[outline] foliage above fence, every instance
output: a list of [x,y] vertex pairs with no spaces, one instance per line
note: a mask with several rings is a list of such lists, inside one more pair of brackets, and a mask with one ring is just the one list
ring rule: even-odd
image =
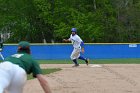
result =
[[44,42],[62,42],[63,37],[64,38],[68,38],[70,34],[70,30],[72,27],[76,27],[78,29],[78,33],[82,38],[85,42],[91,43],[92,42],[96,43],[103,42],[113,43],[120,42],[140,42],[140,30],[139,32],[140,26],[140,1],[138,0],[21,0],[17,2],[17,0],[0,0],[0,33],[4,34],[8,33],[8,36],[10,33],[10,36],[8,40],[6,40],[9,37],[5,36],[3,37],[6,37],[5,42],[14,42],[16,43],[22,40],[27,40],[31,42],[39,43]]

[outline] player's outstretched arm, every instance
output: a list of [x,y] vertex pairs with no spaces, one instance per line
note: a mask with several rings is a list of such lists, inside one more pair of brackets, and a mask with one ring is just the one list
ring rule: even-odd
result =
[[48,83],[46,79],[42,74],[39,74],[36,76],[39,81],[41,86],[43,89],[45,93],[51,93],[51,91]]
[[71,40],[67,39],[63,39],[64,42],[69,42]]

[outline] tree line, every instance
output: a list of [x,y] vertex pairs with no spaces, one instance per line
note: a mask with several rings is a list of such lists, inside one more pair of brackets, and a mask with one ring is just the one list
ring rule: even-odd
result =
[[31,42],[40,43],[45,42],[50,43],[52,42],[61,43],[63,38],[69,38],[69,37],[71,33],[71,29],[72,27],[76,27],[78,31],[77,32],[86,43],[136,43],[140,42],[140,30],[139,32],[140,24],[140,1],[138,0],[18,0],[20,1],[14,0],[0,0],[0,34],[4,34],[8,33],[11,36],[4,41],[10,43],[10,42],[14,43],[18,42],[22,40],[26,40]]

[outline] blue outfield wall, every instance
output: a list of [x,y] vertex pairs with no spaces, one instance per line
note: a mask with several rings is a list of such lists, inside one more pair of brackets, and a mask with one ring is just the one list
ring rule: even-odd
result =
[[[102,59],[119,58],[140,58],[140,44],[85,44],[85,53],[80,55],[87,57],[91,59]],[[72,53],[73,48],[71,44],[46,44],[42,45],[38,44],[31,44],[31,50],[32,56],[36,59],[42,60],[46,60],[51,59],[51,60],[56,59],[54,60],[61,59],[70,59],[71,51]],[[16,53],[17,49],[17,45],[4,45],[4,48],[2,52],[3,56],[6,57],[12,54]]]

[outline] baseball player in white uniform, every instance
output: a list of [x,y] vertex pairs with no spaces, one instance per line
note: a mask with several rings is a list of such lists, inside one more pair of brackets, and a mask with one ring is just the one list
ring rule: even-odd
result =
[[2,59],[3,61],[4,59],[4,58],[1,52],[2,52],[3,48],[3,42],[4,41],[0,40],[0,56]]
[[85,61],[88,66],[89,62],[89,59],[87,58],[82,57],[80,54],[80,52],[84,53],[84,43],[81,38],[77,35],[77,29],[76,28],[72,28],[71,30],[72,34],[71,34],[69,39],[63,39],[63,41],[68,42],[66,41],[71,41],[73,45],[73,49],[74,48],[72,52],[70,57],[73,62],[74,62],[74,66],[72,67],[75,67],[79,66],[79,62],[78,64],[77,59],[80,59]]

